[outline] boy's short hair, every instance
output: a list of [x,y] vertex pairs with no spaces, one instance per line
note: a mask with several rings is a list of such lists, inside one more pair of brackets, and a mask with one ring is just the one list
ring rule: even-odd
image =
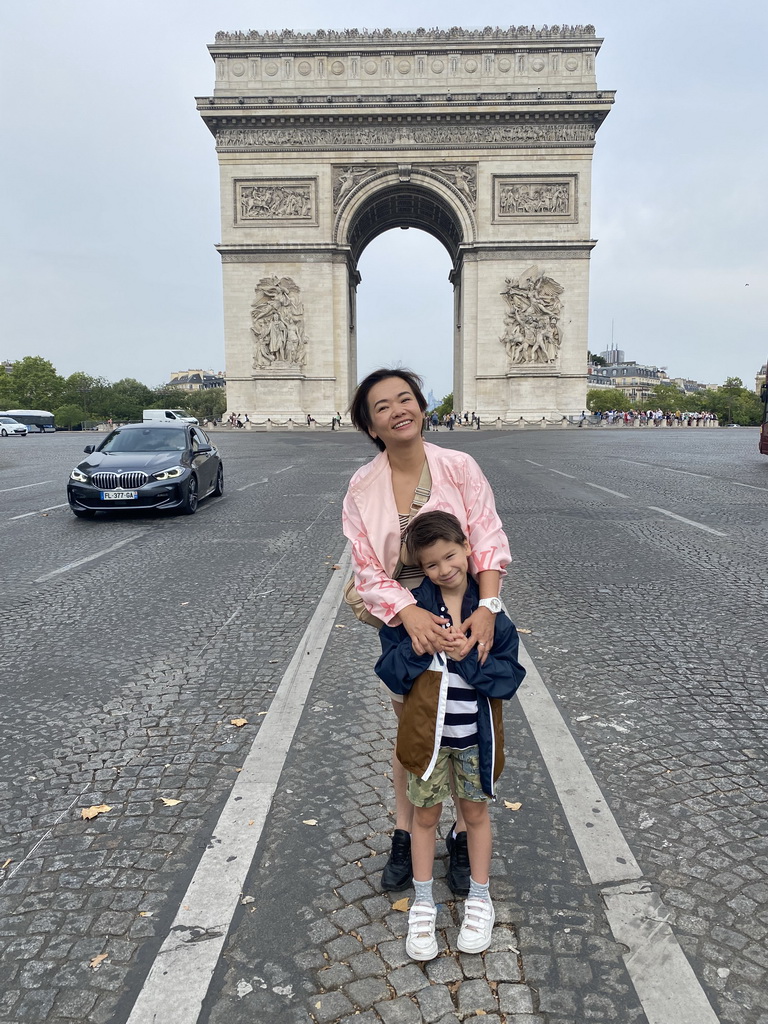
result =
[[408,527],[404,538],[407,552],[411,558],[418,562],[420,552],[440,540],[452,543],[462,544],[467,538],[457,517],[451,513],[437,510],[420,514],[415,517]]

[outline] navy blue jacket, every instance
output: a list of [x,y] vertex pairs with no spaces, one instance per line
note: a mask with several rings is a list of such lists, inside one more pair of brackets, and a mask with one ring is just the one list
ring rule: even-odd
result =
[[[422,777],[428,777],[433,751],[426,740],[429,734],[436,750],[441,736],[434,734],[434,729],[443,730],[438,705],[440,700],[439,677],[440,667],[445,665],[445,655],[415,654],[409,634],[403,625],[395,627],[384,626],[380,631],[382,653],[375,666],[376,672],[392,692],[409,695],[418,679],[420,687],[419,700],[406,700],[398,732],[398,757],[407,769]],[[484,664],[480,666],[476,646],[462,661],[450,663],[450,669],[476,689],[478,697],[478,728],[481,780],[484,792],[493,797],[493,781],[499,776],[503,762],[503,735],[500,706],[494,709],[490,701],[511,699],[525,676],[525,670],[517,659],[519,644],[516,628],[504,612],[496,614],[493,645]],[[419,606],[443,617],[450,619],[439,588],[426,578],[423,583],[412,592]],[[468,586],[462,604],[462,622],[478,607],[479,591],[474,579],[468,576]]]

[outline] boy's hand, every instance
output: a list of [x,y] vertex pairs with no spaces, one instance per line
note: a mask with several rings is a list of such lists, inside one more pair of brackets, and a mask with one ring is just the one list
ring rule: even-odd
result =
[[445,638],[445,653],[454,661],[462,661],[465,656],[464,648],[467,640],[467,638],[458,627],[452,625],[448,629],[444,630]]
[[495,616],[490,610],[484,607],[479,607],[462,623],[460,628],[462,633],[471,633],[466,639],[461,652],[462,658],[466,656],[473,647],[477,646],[478,663],[483,666],[493,645],[495,622]]

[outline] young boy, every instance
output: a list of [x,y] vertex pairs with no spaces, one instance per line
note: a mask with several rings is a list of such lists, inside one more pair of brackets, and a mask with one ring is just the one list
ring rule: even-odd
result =
[[422,961],[434,959],[438,950],[435,934],[436,908],[431,889],[436,830],[444,799],[449,795],[451,773],[467,826],[467,838],[471,872],[470,887],[457,944],[460,951],[478,954],[489,947],[495,915],[488,888],[493,839],[487,801],[494,798],[493,785],[504,765],[501,700],[513,697],[526,672],[517,660],[518,642],[516,628],[502,610],[496,614],[493,642],[482,666],[478,658],[479,651],[458,628],[478,606],[479,588],[468,572],[470,545],[457,518],[448,512],[436,511],[416,515],[406,533],[406,545],[411,558],[420,564],[427,578],[412,592],[420,606],[448,620],[443,653],[416,655],[404,626],[381,628],[382,653],[375,670],[391,691],[406,694],[397,737],[397,756],[408,772],[408,796],[415,809],[411,845],[415,899],[410,911],[406,950],[411,958]]

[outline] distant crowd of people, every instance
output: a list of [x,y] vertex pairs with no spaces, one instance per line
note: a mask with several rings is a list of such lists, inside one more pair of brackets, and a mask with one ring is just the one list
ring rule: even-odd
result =
[[439,416],[437,412],[433,411],[432,413],[425,413],[424,420],[426,430],[438,430],[441,425],[452,431],[456,426],[465,426],[480,430],[480,417],[476,415],[474,411],[470,413],[466,411],[463,414],[452,411]]
[[[642,426],[647,425],[660,426],[663,422],[668,426],[676,425],[681,426],[701,426],[717,421],[717,414],[709,412],[665,411],[660,409],[652,410],[637,410],[631,409],[627,411],[612,410],[593,414],[596,421],[605,421],[609,423],[622,422],[626,425],[631,425],[636,421]],[[584,411],[581,418],[585,420],[588,414]]]

